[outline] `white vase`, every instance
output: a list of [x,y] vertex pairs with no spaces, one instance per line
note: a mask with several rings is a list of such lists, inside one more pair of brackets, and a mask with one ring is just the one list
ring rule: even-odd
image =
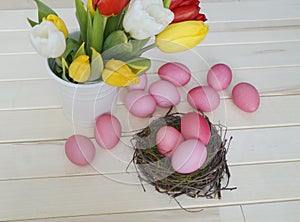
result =
[[64,80],[60,78],[54,73],[53,73],[48,64],[48,60],[46,58],[46,68],[48,72],[52,79],[54,79],[58,86],[58,89],[62,99],[64,113],[75,125],[91,127],[93,126],[97,117],[104,113],[110,113],[115,103],[118,92],[118,87],[113,87],[108,85],[103,82],[96,83],[90,84],[75,84]]

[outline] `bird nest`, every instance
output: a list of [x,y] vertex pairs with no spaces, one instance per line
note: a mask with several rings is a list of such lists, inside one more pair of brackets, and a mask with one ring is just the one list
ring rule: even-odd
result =
[[206,116],[202,114],[207,120],[210,125],[211,131],[211,137],[207,147],[207,159],[200,169],[190,174],[182,174],[175,172],[172,168],[170,159],[159,153],[156,144],[156,134],[160,128],[167,125],[175,128],[180,131],[180,121],[183,114],[177,113],[172,113],[168,112],[165,116],[159,118],[151,122],[150,125],[134,135],[131,142],[134,148],[133,162],[144,190],[143,181],[153,185],[158,192],[167,194],[170,196],[175,198],[183,194],[194,198],[198,197],[215,198],[221,198],[221,190],[231,190],[236,188],[228,188],[230,174],[226,158],[227,151],[232,137],[228,141],[226,138],[226,127],[212,124]]

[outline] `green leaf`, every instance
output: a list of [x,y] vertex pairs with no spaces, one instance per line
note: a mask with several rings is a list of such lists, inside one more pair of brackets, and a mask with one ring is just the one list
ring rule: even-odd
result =
[[140,50],[149,42],[150,38],[146,38],[148,39],[138,40],[134,39],[130,41],[133,45],[134,50],[138,51],[139,50]]
[[171,4],[172,0],[164,0],[163,3],[165,8],[169,8]]
[[85,47],[85,43],[82,43],[82,44],[78,49],[76,52],[76,54],[74,56],[73,60],[74,60],[81,55],[86,55]]
[[136,75],[140,75],[147,71],[150,68],[151,64],[151,60],[147,58],[141,57],[139,57],[127,62],[127,64],[130,68]]
[[86,47],[87,55],[91,56],[91,51],[90,47],[91,49],[92,37],[93,37],[92,34],[92,27],[93,25],[92,16],[90,12],[88,12],[87,21],[87,34]]
[[66,43],[66,48],[64,52],[61,56],[62,57],[66,59],[68,56],[73,50],[78,48],[79,47],[79,43],[75,40],[71,38],[67,38]]
[[95,49],[96,51],[101,52],[102,50],[104,26],[103,20],[104,20],[103,16],[100,14],[98,10],[97,9],[93,18],[92,30],[91,37],[91,47]]
[[40,24],[28,18],[27,19],[27,20],[31,26],[32,27],[33,27],[38,24]]
[[104,70],[104,66],[101,54],[98,52],[93,48],[91,48],[92,52],[91,67],[91,75],[88,81],[98,81],[101,79],[103,68]]
[[105,39],[103,46],[103,50],[106,50],[115,46],[119,44],[126,43],[128,42],[127,37],[124,31],[118,30],[113,32]]
[[140,40],[134,40],[136,39],[129,41],[132,43],[133,47],[133,49],[130,55],[131,57],[128,59],[133,59],[133,58],[141,56],[142,52],[143,53],[142,49],[147,43],[150,39],[151,38],[146,38],[148,39]]
[[57,16],[57,13],[51,9],[51,8],[39,0],[33,0],[36,2],[38,10],[38,17],[39,23],[41,23],[43,18],[48,16],[49,14],[53,14]]
[[76,15],[80,28],[81,38],[83,42],[85,42],[87,38],[87,11],[85,10],[83,2],[80,0],[75,0],[76,10]]
[[133,46],[132,44],[128,42],[129,43],[124,43],[116,45],[112,47],[107,50],[103,51],[102,56],[103,60],[106,61],[110,60],[111,59],[115,59],[125,61],[127,61],[131,54],[130,53],[132,52]]
[[62,62],[60,58],[61,57],[57,57],[56,59],[55,57],[55,62],[57,66],[62,67]]
[[69,68],[67,63],[65,59],[63,57],[62,60],[62,70],[63,68],[62,79],[63,79],[68,82],[69,82],[68,78],[66,76],[68,71],[68,67]]
[[114,31],[118,30],[122,30],[122,23],[125,12],[125,10],[122,11],[122,12],[115,16],[110,16],[107,21],[107,23],[104,34],[105,39]]

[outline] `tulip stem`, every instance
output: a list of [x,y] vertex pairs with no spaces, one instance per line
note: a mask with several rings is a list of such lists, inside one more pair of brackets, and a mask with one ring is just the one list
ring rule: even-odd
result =
[[151,44],[141,49],[141,54],[155,47],[157,45],[154,43]]
[[172,0],[165,0],[163,1],[164,5],[165,8],[169,8],[171,4]]

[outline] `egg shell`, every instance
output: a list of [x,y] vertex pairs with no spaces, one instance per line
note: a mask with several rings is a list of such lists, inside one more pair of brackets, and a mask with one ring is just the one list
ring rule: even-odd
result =
[[128,109],[130,113],[138,117],[143,117],[141,118],[147,117],[151,115],[155,112],[156,108],[156,102],[152,96],[148,93],[144,91],[140,90],[132,90],[127,93],[125,97],[125,105],[127,109]]
[[193,112],[190,112],[186,114],[181,118],[181,124],[180,124],[182,136],[186,139],[199,139],[203,144],[207,145],[209,142],[211,134],[210,126],[207,120],[201,115],[197,113]]
[[221,64],[216,64],[209,69],[207,76],[207,81],[208,85],[218,91],[220,91],[226,89],[230,84],[232,80],[232,72],[230,68],[225,64],[219,63]]
[[232,90],[232,97],[234,104],[242,110],[246,112],[255,112],[258,108],[260,104],[260,97],[258,92],[256,88],[252,85],[248,83],[244,82],[243,82],[234,86]]
[[209,86],[197,86],[189,91],[187,97],[187,99],[190,105],[194,108],[200,111],[205,112],[209,112],[216,109],[219,106],[220,102],[220,97],[217,91],[211,87]]
[[149,89],[149,93],[153,96],[155,100],[157,105],[164,108],[168,108],[174,105],[177,105],[180,101],[180,95],[177,89],[173,84],[168,81],[164,80],[159,80],[153,83],[152,83]]
[[135,85],[133,85],[126,88],[129,90],[144,90],[146,88],[148,80],[147,75],[145,72],[144,75],[143,73],[140,77],[139,75],[140,83]]
[[71,135],[67,140],[65,144],[65,152],[68,159],[73,163],[80,166],[84,166],[90,164],[94,158],[95,156],[95,147],[91,140],[87,137],[82,135]]
[[193,172],[199,169],[204,163],[207,157],[207,150],[205,145],[200,141],[196,139],[190,139],[181,143],[176,149],[173,153],[171,160],[172,166],[175,171],[182,174],[188,174]]
[[97,118],[96,123],[94,128],[94,132],[95,138],[98,144],[103,148],[107,149],[111,149],[115,147],[118,143],[120,139],[121,135],[121,125],[118,119],[114,116],[110,114],[103,114]]
[[161,79],[166,80],[170,82],[176,86],[182,86],[186,85],[189,81],[191,77],[191,73],[187,66],[184,65],[184,64],[177,62],[170,62],[161,66],[158,71],[158,75],[159,75]]
[[183,142],[184,139],[182,135],[176,128],[169,126],[164,126],[160,128],[156,135],[156,141],[157,147],[159,152],[165,156],[170,157],[179,144]]

